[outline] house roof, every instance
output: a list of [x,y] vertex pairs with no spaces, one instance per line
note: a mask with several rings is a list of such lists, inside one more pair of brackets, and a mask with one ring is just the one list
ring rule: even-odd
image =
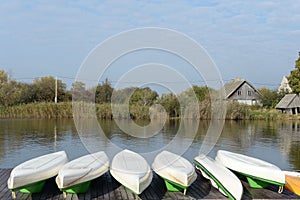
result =
[[259,94],[260,94],[253,85],[246,81],[246,80],[238,78],[236,78],[236,79],[229,82],[224,85],[224,86],[226,93],[226,98],[228,98],[237,90],[245,83],[246,83],[251,87]]
[[296,94],[286,94],[275,107],[276,109],[280,109],[293,108],[300,107],[300,97]]

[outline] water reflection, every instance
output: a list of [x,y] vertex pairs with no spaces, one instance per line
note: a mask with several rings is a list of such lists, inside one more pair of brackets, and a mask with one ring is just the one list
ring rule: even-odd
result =
[[[75,127],[71,120],[38,120],[28,119],[26,120],[0,120],[0,167],[3,168],[8,167],[12,167],[22,162],[34,157],[42,155],[48,153],[65,149],[69,150],[75,147],[75,146],[79,146],[79,149],[84,150],[78,138]],[[77,156],[78,152],[74,154],[72,150],[70,152],[71,157]]]
[[[106,151],[109,158],[112,159],[114,155],[123,149],[127,148],[141,154],[151,164],[155,156],[164,149],[175,153],[182,154],[193,142],[194,138],[197,134],[197,128],[200,123],[196,120],[184,120],[180,121],[176,120],[167,121],[161,130],[157,132],[157,127],[160,129],[161,125],[161,121],[153,120],[152,125],[153,129],[145,128],[146,133],[141,134],[151,136],[146,138],[144,137],[140,138],[136,137],[132,134],[126,134],[118,127],[116,123],[112,122],[107,123],[107,121],[104,122],[100,121],[100,125],[104,133],[104,134],[91,122],[79,123],[79,130],[82,131],[81,139],[90,152],[102,150]],[[122,128],[130,127],[126,130],[130,130],[134,131],[131,126],[131,122],[127,120],[118,121],[118,124],[122,123]],[[156,134],[148,134],[148,131],[152,131]],[[156,122],[158,126],[154,125]]]
[[279,126],[278,138],[280,145],[280,149],[282,154],[285,158],[289,160],[289,162],[293,168],[293,169],[298,170],[300,169],[300,126],[299,122],[294,122],[290,123],[280,123]]
[[[226,121],[220,138],[214,138],[210,141],[219,140],[209,155],[214,157],[218,149],[223,149],[260,158],[275,164],[281,168],[287,170],[300,169],[300,122],[254,121]],[[37,156],[56,151],[65,150],[71,160],[72,159],[88,153],[83,144],[71,119],[61,120],[35,120],[0,120],[0,168],[12,167],[24,161]],[[90,131],[83,134],[85,139],[92,143],[95,151],[105,149],[110,150],[112,144],[122,149],[127,148],[142,154],[149,152],[157,152],[167,145],[171,145],[170,150],[174,152],[184,150],[187,145],[189,147],[183,156],[192,161],[194,157],[198,154],[209,126],[209,121],[201,121],[198,125],[198,130],[195,136],[191,133],[194,131],[195,121],[183,121],[181,125],[179,120],[172,120],[166,122],[165,126],[156,134],[148,138],[139,138],[123,133],[114,121],[87,122],[81,124],[86,128],[95,126],[90,123],[96,123],[100,125],[105,134],[106,138],[100,137],[96,130],[91,129]],[[176,136],[178,140],[172,144]]]

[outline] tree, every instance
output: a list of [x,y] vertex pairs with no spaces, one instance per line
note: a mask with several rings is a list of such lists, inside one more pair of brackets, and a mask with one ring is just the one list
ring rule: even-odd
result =
[[131,96],[130,101],[130,105],[132,105],[136,104],[142,106],[149,106],[153,105],[154,101],[156,100],[158,96],[157,92],[156,92],[152,90],[148,87],[144,88],[137,88],[133,93]]
[[290,74],[291,75],[287,77],[289,82],[290,87],[292,88],[292,92],[298,94],[300,93],[300,51],[299,53],[299,57],[295,62],[295,70],[292,70]]
[[274,108],[276,105],[280,100],[283,97],[282,94],[277,92],[278,91],[267,89],[269,88],[262,88],[260,89],[259,90],[260,94],[262,95],[261,100],[262,103],[264,107],[270,108]]
[[14,80],[10,80],[8,79],[8,75],[5,71],[1,70],[0,71],[0,104],[6,106],[11,106],[17,104],[21,101],[22,95],[22,85]]
[[6,72],[2,70],[0,70],[0,89],[6,84],[8,83],[8,76]]
[[96,88],[95,97],[95,102],[98,103],[109,103],[111,102],[111,98],[113,90],[113,89],[110,82],[106,78],[105,82],[102,83],[102,85],[98,85]]
[[[35,92],[34,96],[36,101],[43,101],[50,102],[54,101],[55,95],[55,78],[51,76],[47,76],[49,77],[44,77],[35,79],[33,83],[34,88]],[[57,80],[57,91],[58,101],[62,101],[66,100],[66,84],[61,81],[62,80]]]
[[72,95],[72,100],[75,101],[88,101],[93,99],[92,96],[93,93],[87,90],[86,91],[85,84],[86,83],[75,81],[77,82],[72,83],[72,89],[71,87]]
[[19,82],[19,86],[21,91],[21,96],[19,102],[15,102],[18,104],[22,104],[26,103],[24,104],[30,103],[36,101],[35,94],[36,96],[36,92],[35,88],[36,89],[33,85],[34,84],[20,83]]
[[134,93],[134,91],[138,89],[135,87],[129,87],[122,89],[118,90],[114,89],[113,94],[113,96],[112,103],[117,104],[123,104],[130,100],[130,96]]
[[77,81],[73,83],[72,84],[72,89],[70,90],[75,91],[81,92],[85,90],[85,83]]
[[184,95],[188,97],[193,97],[195,95],[199,102],[200,102],[206,99],[209,94],[209,90],[208,87],[204,86],[206,87],[202,87],[196,86],[194,85],[193,87],[183,92],[181,95]]
[[163,94],[161,98],[158,101],[159,104],[163,106],[168,113],[170,117],[178,117],[180,113],[180,104],[175,94],[169,93],[171,94]]
[[9,106],[30,102],[30,97],[32,97],[31,93],[32,89],[29,85],[29,84],[20,83],[15,81],[16,80],[9,80],[6,72],[2,70],[0,70],[0,105]]

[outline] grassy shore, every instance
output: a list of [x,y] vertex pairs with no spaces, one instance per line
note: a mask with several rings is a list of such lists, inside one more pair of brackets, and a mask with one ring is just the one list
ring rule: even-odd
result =
[[[26,104],[15,106],[6,107],[0,106],[0,118],[4,119],[5,118],[64,118],[72,118],[73,116],[72,102],[62,102],[57,104],[50,102],[45,102],[41,103],[36,103]],[[96,111],[97,118],[102,119],[112,119],[113,115],[110,104],[95,104],[95,106],[92,104],[85,104],[84,107],[87,111],[81,112],[86,116],[84,117],[89,117],[93,115],[91,109]],[[149,112],[149,108],[140,106],[132,106],[130,109],[131,117],[138,119],[145,119],[149,118],[148,114]],[[120,118],[129,118],[125,112],[120,112]]]
[[[16,106],[6,107],[0,107],[0,118],[4,119],[9,118],[72,118],[73,116],[72,102],[52,103],[39,103],[25,104]],[[274,109],[266,109],[258,107],[254,107],[242,105],[235,103],[228,103],[227,106],[226,120],[300,120],[300,115],[287,115],[280,112]],[[148,107],[134,105],[129,108],[130,112],[129,116],[126,111],[126,107],[118,107],[118,111],[117,116],[113,116],[111,105],[107,103],[108,104],[94,104],[96,105],[90,104],[90,105],[96,113],[98,119],[103,119],[110,120],[114,118],[121,118],[125,119],[130,117],[134,119],[141,119],[145,120],[150,118],[149,113],[151,113],[152,117],[160,117],[161,113],[156,110],[152,110]],[[200,115],[201,119],[210,119],[210,106],[200,105]],[[83,114],[88,114],[84,116],[95,115],[88,110]],[[192,112],[190,116],[194,116]]]

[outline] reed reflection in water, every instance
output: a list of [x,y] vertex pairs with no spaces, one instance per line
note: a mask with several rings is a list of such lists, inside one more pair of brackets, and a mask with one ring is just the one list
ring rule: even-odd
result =
[[[82,143],[72,119],[59,120],[45,119],[38,120],[34,119],[18,120],[0,120],[0,168],[11,168],[22,162],[34,157],[53,152],[63,150],[67,152],[70,160],[86,154],[89,152]],[[256,157],[272,163],[286,170],[300,169],[300,123],[296,122],[258,121],[226,121],[221,135],[217,143],[209,154],[210,156],[214,157],[218,149],[223,149]],[[171,143],[176,136],[179,138],[169,151],[181,151],[188,147],[183,156],[192,162],[194,157],[198,154],[209,125],[209,121],[200,121],[198,125],[198,130],[195,136],[192,134],[195,121],[185,121],[180,128],[180,121],[176,120],[166,121],[166,123],[161,130],[147,138],[139,138],[125,133],[118,127],[114,121],[101,121],[96,123],[105,132],[106,140],[95,131],[91,129],[89,133],[86,133],[86,138],[95,148],[91,150],[111,149],[111,143],[121,149],[127,148],[142,154],[150,152],[157,152],[167,145]],[[148,122],[138,122],[138,124],[147,125]],[[127,124],[126,120],[121,123]],[[84,126],[91,126],[89,123]],[[112,155],[117,152],[111,152]]]

